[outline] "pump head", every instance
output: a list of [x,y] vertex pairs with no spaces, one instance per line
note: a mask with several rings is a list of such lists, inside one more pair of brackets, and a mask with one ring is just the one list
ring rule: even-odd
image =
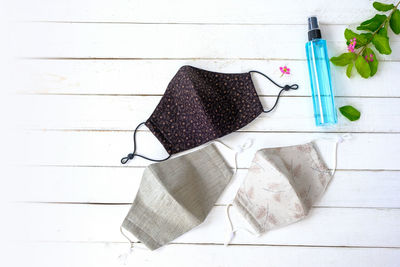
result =
[[319,28],[318,21],[316,16],[310,16],[312,17],[308,17],[308,40],[311,41],[315,39],[320,39],[321,37],[321,32]]

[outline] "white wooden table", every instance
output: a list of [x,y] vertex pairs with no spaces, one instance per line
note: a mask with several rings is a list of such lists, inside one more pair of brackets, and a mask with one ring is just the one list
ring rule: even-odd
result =
[[[270,1],[254,0],[248,1],[120,0],[116,1],[30,0],[13,3],[18,15],[16,29],[18,40],[14,48],[20,58],[17,63],[19,73],[25,74],[14,84],[27,111],[19,122],[23,126],[24,174],[20,176],[25,188],[18,197],[24,204],[24,217],[29,223],[22,228],[30,242],[24,245],[27,261],[33,266],[165,266],[400,266],[400,90],[399,85],[400,37],[391,36],[392,55],[380,58],[379,72],[374,78],[366,80],[356,77],[347,79],[342,68],[333,67],[333,81],[335,85],[337,106],[352,104],[362,112],[361,120],[351,123],[340,115],[338,127],[322,130],[314,126],[304,45],[307,40],[306,21],[308,15],[318,15],[323,35],[328,42],[330,56],[346,50],[343,34],[345,28],[373,16],[372,1],[330,1]],[[185,64],[221,72],[244,72],[254,69],[264,72],[282,84],[297,82],[301,89],[285,93],[274,113],[263,115],[242,130],[222,139],[229,144],[238,145],[250,138],[255,142],[252,147],[240,155],[238,175],[217,203],[204,224],[179,238],[170,245],[153,252],[136,248],[129,257],[123,257],[129,246],[119,232],[119,227],[133,200],[147,161],[135,159],[125,166],[120,165],[119,159],[131,151],[133,128],[150,115],[177,69]],[[266,234],[259,238],[240,232],[230,247],[223,247],[227,228],[224,211],[242,181],[255,151],[260,148],[301,143],[320,137],[333,137],[350,131],[354,139],[339,146],[338,170],[326,193],[306,220]],[[147,129],[138,132],[139,150],[155,157],[163,157],[165,152]],[[260,77],[255,77],[257,89],[265,107],[271,106],[279,90]],[[291,77],[280,78],[279,65],[291,67]],[[328,148],[322,152],[329,162],[330,152]],[[233,213],[234,221],[243,222],[237,213]]]

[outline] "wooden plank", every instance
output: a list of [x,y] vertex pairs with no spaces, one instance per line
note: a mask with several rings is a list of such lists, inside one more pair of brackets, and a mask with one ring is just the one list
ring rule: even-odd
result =
[[[332,2],[319,2],[311,0],[297,1],[287,1],[283,4],[278,1],[271,1],[253,0],[248,2],[223,0],[217,1],[207,0],[199,2],[189,2],[182,0],[173,0],[166,2],[152,0],[142,1],[119,0],[112,3],[105,0],[92,0],[83,2],[76,0],[65,0],[56,2],[49,0],[34,0],[30,1],[15,1],[12,5],[18,18],[25,20],[85,21],[119,22],[166,23],[257,23],[280,24],[305,24],[308,16],[317,15],[322,22],[335,24],[342,23],[348,24],[353,23],[358,23],[367,19],[375,14],[370,1],[351,2],[343,0],[339,0]],[[385,0],[381,2],[393,2]]]
[[[162,97],[156,96],[76,96],[52,95],[30,95],[19,98],[19,102],[30,112],[22,114],[21,122],[24,127],[30,129],[50,129],[105,130],[134,130],[137,124],[146,120],[154,110]],[[351,122],[339,113],[339,122],[337,127],[330,129],[330,131],[345,132],[400,132],[400,125],[392,121],[400,121],[400,98],[336,98],[336,106],[352,105],[361,111],[362,115],[361,119],[355,123]],[[315,126],[311,97],[282,97],[276,111],[268,114],[262,114],[252,123],[240,130],[247,131],[325,131],[327,129]],[[275,97],[261,97],[261,102],[266,110],[272,107],[276,100]],[[291,92],[287,92],[286,96],[291,96]]]
[[[400,209],[367,209],[345,208],[314,208],[306,219],[282,228],[268,232],[260,237],[250,236],[247,232],[239,231],[232,244],[302,245],[325,246],[362,246],[385,247],[400,247]],[[22,225],[16,224],[25,240],[39,241],[98,242],[123,242],[127,240],[121,235],[119,227],[130,207],[126,205],[42,204],[20,204],[17,212],[23,216]],[[226,235],[229,228],[226,219],[226,208],[222,206],[216,206],[212,210],[204,223],[175,240],[178,243],[212,243],[223,244],[226,239]],[[249,227],[242,216],[233,208],[230,213],[235,226],[240,227]]]
[[[23,172],[18,176],[21,190],[15,191],[14,199],[20,201],[64,202],[120,203],[131,204],[139,187],[144,168],[88,167],[28,167],[19,171]],[[332,207],[373,207],[400,208],[400,171],[337,171],[326,192],[317,206]],[[241,168],[217,202],[218,205],[227,204],[231,202],[248,171]]]
[[[104,24],[88,23],[84,24],[68,23],[19,23],[15,28],[16,41],[14,53],[20,57],[61,57],[84,58],[121,58],[184,59],[188,58],[193,59],[206,58],[217,59],[305,59],[305,50],[304,46],[307,41],[306,25],[196,25],[160,24]],[[346,51],[346,46],[343,35],[345,25],[327,25],[321,28],[327,41],[330,54],[335,55]],[[400,45],[400,40],[390,32],[392,54],[387,56],[380,56],[381,59],[392,60],[400,60]]]
[[196,267],[212,266],[231,267],[237,267],[248,266],[259,267],[268,265],[272,267],[297,266],[320,267],[318,266],[335,267],[339,266],[346,267],[362,266],[379,267],[397,267],[400,260],[400,250],[391,248],[370,248],[298,247],[254,246],[234,246],[226,247],[214,245],[169,245],[156,251],[151,251],[135,248],[131,254],[127,254],[127,244],[107,243],[30,243],[28,244],[21,244],[17,247],[24,251],[25,257],[15,257],[11,262],[18,262],[18,266],[49,267],[56,265],[60,267],[68,267],[72,266],[79,267],[95,266],[100,267],[118,266],[181,267],[191,266]]
[[[358,23],[372,16],[371,2],[355,3],[342,0],[322,4],[311,0],[284,3],[254,0],[250,2],[228,1],[190,3],[180,0],[166,2],[119,0],[110,4],[104,0],[80,2],[75,1],[34,1],[11,3],[20,20],[84,21],[106,23],[50,23],[20,24],[13,34],[20,35],[13,54],[24,57],[105,58],[108,60],[24,60],[22,69],[16,68],[17,81],[10,86],[24,93],[57,94],[160,95],[179,66],[187,63],[220,71],[247,71],[256,67],[283,83],[298,81],[303,91],[293,92],[294,96],[309,96],[309,91],[304,49],[306,34],[305,18],[310,14],[317,14],[322,23],[323,33],[328,40],[331,55],[344,51],[343,30],[346,24]],[[355,97],[338,99],[338,104],[351,102],[363,111],[363,119],[356,124],[341,124],[340,131],[381,132],[374,134],[356,134],[354,140],[340,146],[339,163],[340,170],[319,205],[329,207],[315,209],[306,221],[267,234],[259,240],[239,232],[234,246],[225,249],[221,244],[225,238],[224,206],[215,208],[204,225],[175,241],[184,243],[169,246],[156,252],[137,250],[127,259],[123,254],[128,246],[120,235],[118,228],[128,209],[128,205],[25,205],[17,215],[21,217],[17,224],[20,234],[19,239],[57,241],[48,243],[18,245],[9,260],[17,265],[46,266],[118,266],[123,265],[156,266],[266,266],[396,266],[400,259],[399,209],[333,208],[338,206],[385,207],[398,208],[398,171],[354,171],[350,169],[399,169],[395,156],[400,150],[397,134],[383,132],[398,132],[398,118],[397,99],[362,99],[357,97],[399,97],[396,77],[386,74],[399,72],[400,40],[391,35],[393,54],[383,59],[378,76],[368,80],[344,78],[343,68],[334,70],[333,79],[338,96]],[[25,164],[92,166],[100,167],[37,167],[22,171],[20,193],[32,199],[67,199],[114,203],[119,199],[129,202],[133,199],[143,167],[150,162],[136,160],[125,168],[120,168],[119,159],[131,149],[131,132],[137,119],[149,113],[149,108],[132,102],[132,97],[71,97],[46,96],[35,98],[34,104],[26,103],[21,125],[37,128],[65,129],[61,131],[36,131],[21,135],[21,150],[17,149],[10,157]],[[312,127],[312,114],[308,99],[287,97],[283,108],[288,113],[273,113],[268,122],[249,125],[249,131],[309,131]],[[302,142],[318,136],[335,136],[322,134],[238,133],[224,139],[229,143],[238,145],[250,138],[255,140],[254,146],[240,157],[240,164],[245,169],[258,147]],[[162,157],[162,149],[148,132],[139,132],[140,151]],[[241,168],[238,176],[220,200],[220,204],[228,203],[247,171]],[[276,88],[256,77],[261,94],[271,96]],[[288,79],[278,79],[278,67],[285,64],[292,68],[293,75]],[[136,98],[150,107],[158,98]],[[329,159],[331,146],[323,147],[323,155]],[[195,23],[190,25],[157,25],[157,23]],[[242,224],[241,218],[234,212],[235,223]],[[264,98],[262,103],[270,105],[272,98]],[[348,249],[341,246],[357,246]]]
[[[108,94],[113,95],[122,94],[126,95],[143,94],[150,95],[155,94],[162,95],[171,79],[182,65],[191,65],[212,71],[230,73],[246,72],[253,69],[263,72],[280,84],[295,83],[299,84],[299,90],[289,92],[290,96],[310,96],[311,92],[309,82],[307,64],[305,60],[298,61],[294,60],[21,60],[16,62],[14,83],[9,86],[14,86],[15,90],[21,93],[59,94]],[[379,71],[372,79],[364,79],[356,75],[349,80],[344,74],[345,68],[336,67],[332,66],[332,77],[336,96],[400,97],[395,75],[388,75],[392,73],[400,73],[400,67],[399,62],[383,62],[379,67]],[[260,95],[276,95],[277,88],[263,77],[255,74],[253,78]],[[279,66],[286,65],[291,68],[291,75],[280,78]],[[20,73],[24,73],[24,79],[19,78]]]
[[[121,166],[120,159],[133,150],[132,132],[96,131],[28,131],[19,133],[20,147],[15,148],[16,155],[24,155],[24,164],[90,166]],[[391,156],[400,154],[399,134],[353,134],[353,139],[340,145],[338,151],[338,169],[399,170],[398,158]],[[237,147],[244,143],[251,141],[253,145],[238,156],[239,160],[239,168],[248,167],[254,155],[256,150],[263,148],[299,144],[318,138],[337,138],[337,134],[325,133],[321,134],[307,133],[240,133],[236,132],[221,139],[233,147]],[[137,136],[138,144],[138,152],[156,158],[163,158],[167,155],[158,141],[150,132],[138,132]],[[333,142],[323,141],[318,145],[322,155],[329,165],[333,160]],[[128,166],[147,166],[150,162],[137,158],[129,162]],[[16,162],[21,163],[19,157],[12,157]],[[232,153],[225,153],[227,158],[232,157]]]

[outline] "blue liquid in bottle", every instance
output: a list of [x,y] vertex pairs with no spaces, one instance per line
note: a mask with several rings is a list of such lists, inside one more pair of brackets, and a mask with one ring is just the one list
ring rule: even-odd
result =
[[335,125],[337,122],[337,114],[334,99],[334,95],[332,87],[330,71],[330,64],[327,52],[326,40],[321,38],[321,32],[318,26],[317,17],[310,17],[308,20],[308,36],[309,42],[306,43],[306,50],[309,74],[310,78],[314,111],[315,122],[317,126],[324,126]]

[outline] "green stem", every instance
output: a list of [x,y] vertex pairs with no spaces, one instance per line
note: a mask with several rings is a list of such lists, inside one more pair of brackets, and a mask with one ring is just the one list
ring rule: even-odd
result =
[[378,29],[373,32],[371,37],[368,41],[363,47],[357,54],[358,55],[362,55],[362,54],[367,47],[373,39],[373,38],[386,23],[388,23],[392,15],[395,11],[399,5],[400,4],[400,0],[392,10],[388,17],[387,17],[379,27]]

